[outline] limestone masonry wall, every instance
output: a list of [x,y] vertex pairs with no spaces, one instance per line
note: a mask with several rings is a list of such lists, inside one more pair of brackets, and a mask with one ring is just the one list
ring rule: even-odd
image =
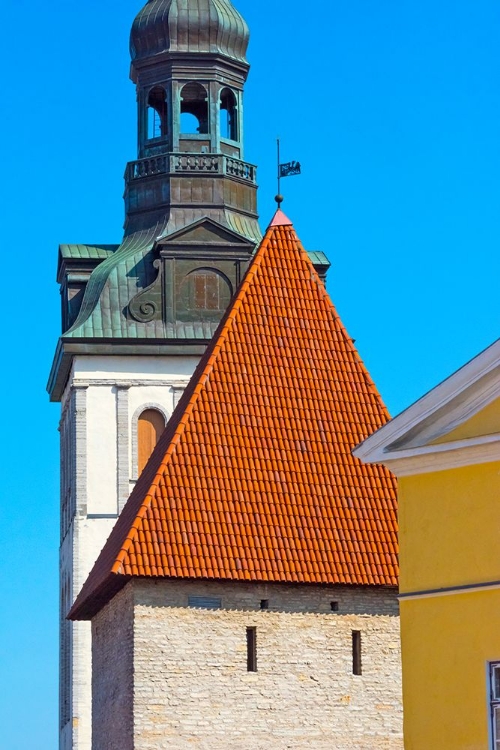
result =
[[120,592],[92,621],[92,665],[99,665],[92,672],[92,748],[123,750],[134,750],[133,737],[133,590],[129,587]]
[[[187,748],[231,750],[333,750],[394,750],[403,748],[399,622],[396,592],[390,589],[272,585],[169,581],[135,581],[126,587],[134,595],[134,750],[179,750]],[[119,695],[120,707],[126,704],[116,685],[129,673],[127,649],[123,634],[117,635],[111,611],[105,624],[105,612],[99,616],[99,631],[108,626],[114,643],[96,646],[94,653],[108,660],[95,668],[113,671],[113,678],[97,677],[95,706],[101,701],[95,716],[95,731],[106,730],[93,750],[128,750],[129,746],[119,728],[119,710],[105,694],[109,687]],[[247,627],[257,627],[257,673],[247,672]],[[362,631],[362,676],[353,676],[352,637],[352,630]],[[188,607],[189,596],[221,597],[221,609],[213,610]],[[269,600],[269,610],[260,611],[262,599]],[[331,611],[332,601],[338,602],[338,612]]]

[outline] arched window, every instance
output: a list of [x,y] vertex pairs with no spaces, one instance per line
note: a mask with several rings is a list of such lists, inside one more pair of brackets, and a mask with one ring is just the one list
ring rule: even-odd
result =
[[206,134],[209,132],[208,121],[208,106],[207,93],[204,87],[198,83],[189,83],[183,87],[181,94],[181,134]]
[[220,106],[220,133],[222,138],[229,139],[234,141],[238,141],[238,114],[236,97],[230,89],[226,88],[221,91]]
[[151,90],[148,97],[148,140],[165,137],[168,132],[167,109],[166,92],[163,88],[158,86]]
[[139,415],[138,424],[138,432],[137,436],[138,442],[138,475],[141,474],[157,443],[165,428],[165,419],[162,413],[155,409],[147,409]]

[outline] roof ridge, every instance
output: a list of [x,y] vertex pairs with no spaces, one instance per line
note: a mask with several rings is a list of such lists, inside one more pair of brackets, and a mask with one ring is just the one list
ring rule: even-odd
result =
[[279,207],[275,213],[272,220],[271,219],[270,227],[283,226],[293,226],[292,222],[284,213]]

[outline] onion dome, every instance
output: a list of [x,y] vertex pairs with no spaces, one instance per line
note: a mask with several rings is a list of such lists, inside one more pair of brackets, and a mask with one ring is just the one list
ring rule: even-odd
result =
[[229,0],[149,0],[134,20],[131,32],[130,46],[132,61],[140,60],[166,52],[185,53],[209,53],[218,54],[245,63],[249,37],[248,25]]

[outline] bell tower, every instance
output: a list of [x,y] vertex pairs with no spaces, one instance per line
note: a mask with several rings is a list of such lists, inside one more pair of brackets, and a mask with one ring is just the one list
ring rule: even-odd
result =
[[146,462],[237,289],[261,236],[257,218],[256,168],[243,160],[243,91],[249,68],[246,58],[249,30],[230,0],[149,0],[134,21],[131,34],[131,77],[136,86],[138,115],[137,158],[126,166],[124,236],[120,244],[76,244],[60,246],[58,268],[63,322],[48,383],[50,399],[61,403],[60,676],[60,750],[91,750],[91,634],[88,622],[70,623],[65,617],[94,564]]
[[129,164],[126,173],[126,234],[142,229],[168,212],[171,222],[178,222],[196,207],[203,206],[206,214],[218,221],[223,213],[237,231],[248,225],[253,239],[256,229],[256,168],[243,160],[243,91],[249,68],[246,57],[249,35],[247,24],[228,0],[195,0],[187,5],[179,0],[150,0],[136,17],[131,32],[131,78],[136,83],[138,111],[138,160]]

